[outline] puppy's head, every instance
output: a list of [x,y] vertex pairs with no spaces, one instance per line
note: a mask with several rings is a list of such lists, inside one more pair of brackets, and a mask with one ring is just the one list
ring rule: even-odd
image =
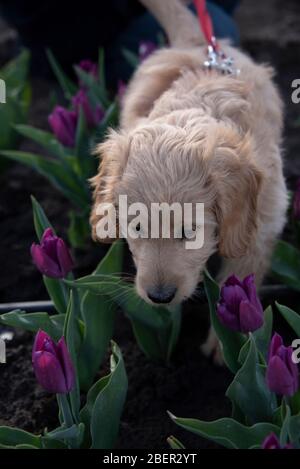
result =
[[[137,269],[136,280],[137,291],[142,298],[151,303],[179,303],[193,294],[208,259],[217,248],[222,256],[231,258],[245,255],[254,237],[257,220],[257,200],[262,177],[253,160],[253,150],[249,137],[240,135],[238,131],[228,125],[214,123],[195,128],[181,128],[164,124],[144,126],[128,135],[112,132],[106,142],[98,147],[101,159],[99,174],[92,180],[94,188],[94,205],[91,216],[91,222],[94,238],[99,240],[97,225],[104,215],[97,211],[98,204],[109,203],[116,208],[119,223],[128,225],[127,240]],[[153,204],[167,204],[170,209],[170,230],[165,237],[161,225],[152,232],[153,216],[158,210],[152,210]],[[119,204],[120,196],[126,196],[127,207],[134,207],[135,211],[124,215]],[[200,231],[204,241],[199,248],[188,248],[187,241],[195,241]],[[204,204],[204,223],[196,208],[199,203]],[[177,218],[171,208],[180,206],[182,218]],[[185,204],[193,208],[185,218]],[[141,203],[146,210],[138,210]],[[112,241],[111,237],[102,241]],[[157,218],[162,222],[162,215]]]

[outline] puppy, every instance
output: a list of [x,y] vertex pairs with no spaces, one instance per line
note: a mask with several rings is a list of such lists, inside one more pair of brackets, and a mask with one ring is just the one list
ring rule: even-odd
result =
[[[93,236],[97,240],[96,227],[102,215],[97,214],[97,206],[103,202],[118,205],[118,195],[126,195],[129,203],[142,202],[148,207],[153,203],[204,203],[204,245],[199,249],[187,250],[182,239],[172,238],[145,239],[128,237],[128,242],[136,267],[136,286],[138,294],[146,301],[152,304],[162,303],[176,304],[191,296],[201,278],[207,261],[216,250],[224,261],[218,277],[220,284],[232,273],[241,278],[253,272],[259,287],[267,270],[275,241],[283,228],[287,206],[287,192],[283,174],[280,148],[282,125],[282,103],[272,80],[273,69],[255,63],[243,53],[229,45],[226,40],[219,43],[227,56],[233,57],[240,74],[236,76],[206,69],[203,64],[207,57],[207,48],[196,17],[178,0],[141,0],[162,24],[169,38],[170,47],[157,51],[141,64],[133,76],[124,99],[119,130],[110,132],[106,140],[96,148],[100,158],[99,173],[93,178],[94,202],[91,217]],[[208,354],[216,351],[217,343],[212,330],[203,351]]]

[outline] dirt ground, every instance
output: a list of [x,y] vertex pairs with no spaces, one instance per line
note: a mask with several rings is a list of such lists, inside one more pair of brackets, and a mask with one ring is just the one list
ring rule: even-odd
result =
[[[116,327],[115,338],[124,355],[129,381],[129,392],[121,424],[118,448],[140,448],[167,449],[166,438],[171,434],[177,436],[189,449],[215,447],[211,443],[182,431],[171,422],[166,413],[167,409],[179,416],[209,420],[229,415],[230,406],[224,395],[231,378],[230,373],[225,369],[215,367],[200,354],[199,344],[204,340],[208,325],[206,308],[191,300],[185,308],[181,337],[171,365],[167,367],[149,362],[138,349],[133,337],[127,320],[120,314]],[[0,302],[22,301],[48,299],[39,275],[31,262],[28,248],[35,239],[29,196],[33,193],[61,235],[65,235],[68,222],[67,213],[70,207],[67,201],[42,178],[32,171],[20,165],[12,165],[0,177],[1,194],[0,199],[0,262],[1,266],[0,289]],[[300,175],[300,148],[299,127],[295,124],[300,117],[300,106],[291,102],[291,81],[300,77],[299,49],[300,45],[300,3],[296,0],[288,0],[283,3],[278,0],[266,0],[262,2],[252,2],[244,0],[237,14],[237,20],[241,30],[242,47],[258,61],[271,63],[276,70],[276,78],[285,106],[285,124],[283,145],[285,156],[285,172],[289,187],[294,188],[296,180]],[[0,425],[12,425],[37,432],[45,427],[52,428],[56,425],[55,399],[43,391],[35,382],[30,362],[32,335],[18,332],[8,346],[7,365],[0,365]],[[54,84],[35,78],[33,82],[33,103],[30,116],[30,123],[39,127],[47,127],[47,116],[49,109],[49,96]],[[97,263],[105,248],[96,247],[91,243],[86,249],[76,253],[77,274],[89,273]],[[22,142],[21,149],[36,150],[33,144]]]

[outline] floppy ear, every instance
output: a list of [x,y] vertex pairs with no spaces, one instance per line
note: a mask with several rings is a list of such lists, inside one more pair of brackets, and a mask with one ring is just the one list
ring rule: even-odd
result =
[[215,209],[219,231],[219,252],[222,256],[230,258],[240,257],[246,254],[255,234],[257,227],[257,208],[258,196],[262,181],[262,174],[256,166],[253,160],[253,152],[251,146],[250,138],[246,135],[241,141],[241,137],[234,133],[229,132],[221,145],[216,148],[212,163],[213,167],[212,175],[217,195]]
[[[129,139],[124,134],[111,130],[108,138],[97,146],[95,152],[99,156],[100,161],[97,175],[93,177],[90,181],[93,188],[93,205],[90,217],[90,222],[92,230],[92,238],[96,241],[100,241],[110,243],[115,240],[111,238],[99,238],[96,231],[97,229],[97,224],[104,215],[97,214],[97,209],[101,203],[116,205],[116,188],[121,179],[128,160],[129,144]],[[118,236],[118,226],[116,232]],[[109,217],[110,212],[108,212]]]

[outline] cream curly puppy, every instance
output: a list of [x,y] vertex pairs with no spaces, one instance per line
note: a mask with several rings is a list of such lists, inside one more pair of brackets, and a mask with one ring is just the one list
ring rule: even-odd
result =
[[[171,47],[156,52],[141,64],[131,80],[123,104],[120,129],[109,134],[105,142],[99,145],[97,150],[101,160],[98,174],[93,178],[94,202],[91,219],[94,237],[97,238],[96,227],[101,217],[96,210],[99,203],[105,202],[117,204],[120,193],[127,195],[129,203],[142,202],[148,206],[153,202],[205,203],[204,227],[205,239],[202,249],[187,250],[181,239],[127,239],[136,265],[136,286],[139,296],[151,303],[179,303],[192,295],[210,256],[217,250],[224,261],[218,279],[221,284],[231,273],[241,278],[254,271],[258,287],[268,268],[274,242],[283,228],[287,206],[287,192],[283,174],[280,148],[282,127],[282,103],[272,80],[273,69],[255,63],[242,52],[221,40],[221,46],[227,55],[233,57],[241,73],[237,76],[224,74],[203,68],[207,49],[196,18],[179,0],[141,0],[158,19],[167,33]],[[212,330],[204,349],[207,354],[216,352],[217,343]]]

